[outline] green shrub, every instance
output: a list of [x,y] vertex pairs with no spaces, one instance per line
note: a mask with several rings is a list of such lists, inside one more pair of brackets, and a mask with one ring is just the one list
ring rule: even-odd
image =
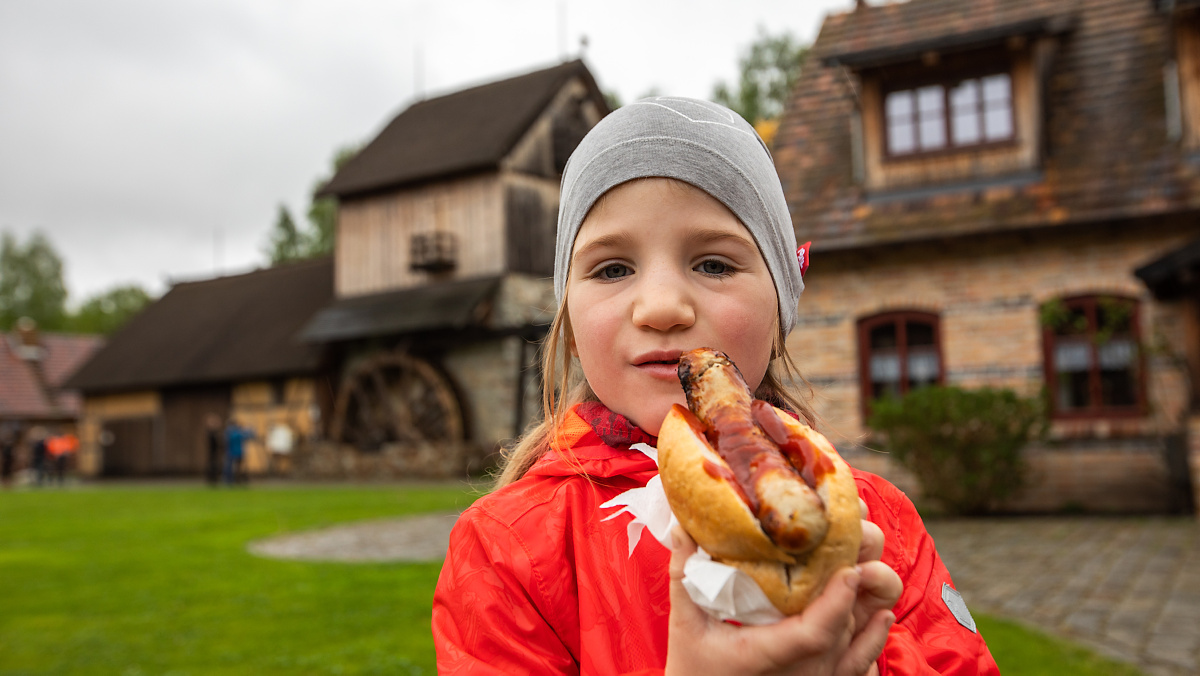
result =
[[881,434],[886,446],[896,460],[916,476],[926,497],[940,502],[949,512],[957,514],[986,514],[1001,501],[1017,493],[1023,486],[1026,469],[1021,450],[1028,441],[1042,435],[1046,427],[1045,409],[1040,399],[1020,397],[1011,390],[986,388],[971,391],[953,387],[931,386],[913,390],[901,398],[887,398],[873,402],[868,425]]

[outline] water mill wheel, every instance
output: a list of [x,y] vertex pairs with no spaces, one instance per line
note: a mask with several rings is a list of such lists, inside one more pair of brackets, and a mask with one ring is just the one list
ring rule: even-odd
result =
[[409,444],[452,443],[462,441],[464,432],[463,414],[457,397],[447,378],[425,360],[406,354],[392,352],[373,356],[356,365],[345,374],[335,403],[330,430],[332,439],[353,445],[362,450],[376,450],[389,443]]

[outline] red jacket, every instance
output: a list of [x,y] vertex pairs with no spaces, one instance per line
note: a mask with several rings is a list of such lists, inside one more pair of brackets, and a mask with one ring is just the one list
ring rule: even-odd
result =
[[[437,649],[439,673],[468,674],[554,673],[587,674],[660,673],[665,664],[669,607],[668,550],[646,533],[631,557],[628,552],[625,515],[605,522],[600,504],[625,491],[643,485],[658,472],[654,461],[627,446],[632,442],[654,441],[596,403],[571,411],[557,439],[573,452],[574,464],[554,452],[546,453],[522,479],[478,500],[456,523],[434,597],[432,629]],[[982,638],[958,622],[942,598],[942,585],[951,581],[917,512],[904,494],[880,477],[855,470],[859,492],[886,538],[882,559],[900,575],[905,589],[895,609],[897,619],[879,663],[881,674],[999,674]]]

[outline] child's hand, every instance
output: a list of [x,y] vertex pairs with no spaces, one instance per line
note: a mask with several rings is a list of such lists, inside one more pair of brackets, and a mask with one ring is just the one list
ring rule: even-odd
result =
[[865,627],[870,619],[885,610],[890,611],[895,605],[903,590],[903,584],[896,572],[880,561],[884,545],[884,538],[881,528],[868,520],[869,512],[866,503],[860,498],[862,537],[858,561],[862,580],[854,611],[856,626]]
[[[774,625],[741,628],[714,619],[692,602],[682,584],[684,563],[697,547],[680,527],[673,532],[675,545],[671,558],[671,608],[666,674],[817,674],[856,675],[877,673],[875,661],[881,653],[894,617],[890,610],[900,595],[901,583],[894,571],[877,560],[882,548],[882,531],[864,520],[864,540],[858,569],[844,569],[835,574],[819,597],[800,615],[789,617]],[[873,555],[876,560],[863,560]]]

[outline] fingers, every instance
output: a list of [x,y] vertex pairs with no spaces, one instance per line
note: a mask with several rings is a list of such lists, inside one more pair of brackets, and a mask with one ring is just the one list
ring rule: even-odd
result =
[[894,614],[887,609],[875,614],[861,631],[856,635],[843,655],[835,671],[836,676],[859,676],[878,672],[874,665],[882,652],[888,636],[888,632],[895,620]]
[[879,561],[860,564],[859,568],[862,579],[854,610],[856,627],[864,627],[879,611],[893,609],[903,590],[903,583],[893,569]]
[[850,642],[853,632],[853,607],[858,594],[861,578],[857,570],[850,568],[841,569],[831,578],[822,592],[800,615],[791,616],[774,626],[789,633],[788,637],[768,642],[760,646],[765,657],[776,665],[788,665],[819,655],[840,654]]
[[877,561],[882,557],[884,545],[884,536],[882,530],[875,523],[865,520],[861,520],[862,534],[858,559],[859,563],[870,561]]

